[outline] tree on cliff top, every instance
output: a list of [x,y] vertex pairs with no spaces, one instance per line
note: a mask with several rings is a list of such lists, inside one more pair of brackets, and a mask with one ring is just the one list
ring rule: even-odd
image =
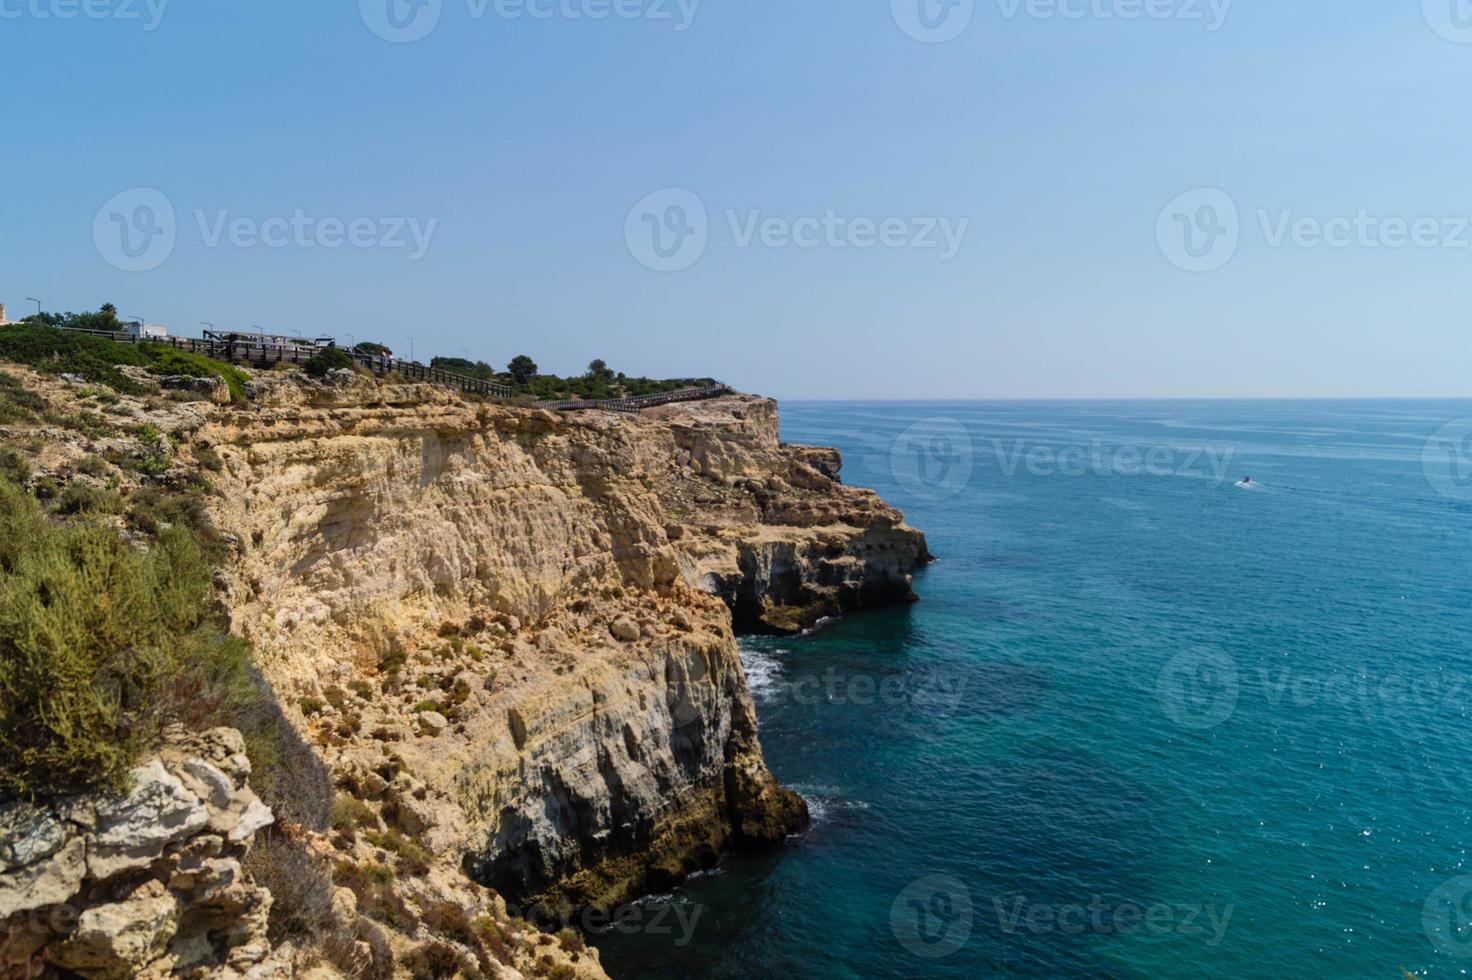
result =
[[539,368],[535,361],[527,355],[517,355],[508,365],[507,371],[516,385],[523,386],[530,384],[531,380],[538,374]]

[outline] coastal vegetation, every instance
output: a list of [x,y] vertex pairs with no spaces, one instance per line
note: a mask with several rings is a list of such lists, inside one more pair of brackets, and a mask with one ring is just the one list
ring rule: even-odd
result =
[[198,728],[237,722],[269,696],[251,667],[250,649],[207,615],[211,572],[204,549],[185,525],[168,526],[142,548],[132,545],[108,524],[91,519],[99,512],[118,509],[117,493],[70,487],[48,515],[38,501],[9,479],[0,479],[0,708],[0,797],[47,796],[95,788],[121,789],[126,773],[157,740],[163,725],[173,720]]
[[70,374],[126,394],[141,394],[146,388],[119,369],[136,366],[155,376],[220,377],[227,384],[232,400],[244,400],[246,375],[230,364],[165,344],[149,343],[132,344],[79,332],[85,330],[120,332],[124,326],[106,304],[100,312],[79,314],[37,314],[18,324],[0,328],[0,359],[23,364],[52,375]]
[[[129,343],[78,331],[122,332],[124,327],[111,304],[104,304],[98,312],[39,313],[0,329],[0,359],[28,365],[51,375],[72,375],[122,394],[141,394],[146,387],[127,375],[123,367],[141,368],[154,376],[221,377],[235,402],[245,401],[247,375],[231,364],[163,343]],[[430,360],[433,368],[511,387],[516,394],[540,400],[597,400],[647,395],[716,384],[711,377],[656,379],[615,371],[603,359],[592,360],[583,374],[567,377],[542,373],[532,357],[522,354],[511,359],[504,370],[499,371],[485,361],[456,357],[435,357]],[[332,370],[354,368],[353,354],[380,357],[392,356],[392,350],[382,344],[365,340],[348,349],[328,348],[316,352],[301,365],[310,377],[323,378]],[[7,414],[4,392],[0,392],[0,424]]]
[[486,362],[450,357],[435,357],[432,362],[433,367],[509,386],[519,394],[530,395],[539,400],[579,399],[598,400],[655,394],[693,387],[701,387],[716,384],[712,378],[653,379],[645,377],[634,377],[612,370],[602,358],[593,360],[584,374],[568,377],[540,373],[535,360],[524,354],[511,359],[504,371],[499,372]]

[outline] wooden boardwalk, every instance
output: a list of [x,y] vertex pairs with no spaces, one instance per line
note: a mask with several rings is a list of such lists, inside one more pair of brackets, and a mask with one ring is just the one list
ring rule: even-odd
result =
[[[281,363],[302,364],[325,349],[309,344],[274,344],[244,340],[210,340],[184,337],[142,338],[128,333],[56,327],[124,343],[148,343],[166,345],[222,361],[265,368]],[[393,373],[408,379],[452,386],[466,393],[506,399],[517,398],[519,393],[509,386],[391,357],[365,354],[331,347],[348,355],[358,365],[381,377]],[[536,407],[564,411],[603,410],[636,414],[643,409],[673,403],[714,398],[733,392],[727,385],[719,384],[620,399],[543,401],[536,403]]]

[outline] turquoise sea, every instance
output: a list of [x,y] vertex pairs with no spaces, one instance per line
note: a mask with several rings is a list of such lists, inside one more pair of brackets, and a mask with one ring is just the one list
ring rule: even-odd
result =
[[814,828],[776,853],[732,856],[716,871],[645,903],[642,930],[596,939],[612,977],[1088,977],[1167,978],[1457,976],[1472,963],[1472,402],[922,403],[785,403],[783,438],[842,448],[847,482],[873,487],[927,533],[938,562],[917,577],[918,604],[831,621],[807,637],[742,641],[770,768],[813,803]]

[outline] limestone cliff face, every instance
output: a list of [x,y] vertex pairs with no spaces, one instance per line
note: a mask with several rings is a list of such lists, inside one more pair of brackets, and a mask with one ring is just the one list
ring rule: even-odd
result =
[[732,625],[797,630],[823,615],[911,597],[910,572],[926,558],[924,539],[872,493],[840,485],[836,452],[780,445],[773,402],[742,396],[628,416],[599,412],[567,414],[473,402],[435,387],[375,382],[342,374],[322,385],[269,376],[256,383],[249,406],[215,409],[194,437],[223,461],[211,518],[235,543],[235,556],[219,585],[237,631],[254,641],[266,676],[342,785],[381,809],[383,819],[508,897],[609,905],[710,862],[723,847],[782,839],[807,823],[803,801],[777,785],[765,767]]
[[769,400],[743,397],[657,409],[646,414],[669,425],[685,473],[658,485],[660,500],[687,525],[678,536],[683,568],[689,581],[726,599],[734,611],[737,630],[797,632],[825,616],[914,599],[910,573],[930,559],[923,535],[904,524],[902,515],[871,492],[840,483],[841,458],[835,449],[780,444],[776,404]]

